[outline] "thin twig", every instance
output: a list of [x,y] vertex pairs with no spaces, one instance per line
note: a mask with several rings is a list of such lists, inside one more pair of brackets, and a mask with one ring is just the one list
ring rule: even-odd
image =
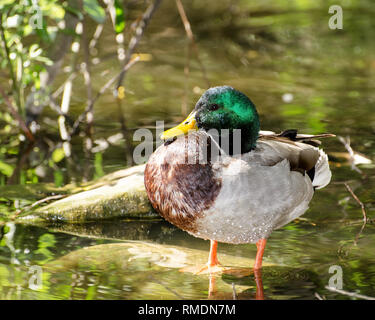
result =
[[363,217],[363,223],[361,228],[358,234],[357,234],[354,242],[355,244],[356,245],[361,234],[366,225],[368,219],[367,218],[366,210],[364,205],[356,195],[348,184],[348,183],[345,182],[344,184],[346,188],[354,199],[360,206],[362,211]]
[[233,296],[233,300],[237,300],[238,298],[235,287],[235,283],[232,283]]
[[124,40],[125,38],[123,33],[117,33],[116,26],[116,15],[115,1],[113,0],[104,0],[104,1],[107,5],[107,10],[111,18],[113,29],[114,30],[116,35],[115,40],[117,44],[117,56],[121,66],[122,65],[125,58],[126,57],[125,52]]
[[319,300],[325,300],[316,292],[315,291],[314,296]]
[[[135,31],[135,34],[131,39],[128,46],[125,59],[124,60],[123,65],[126,66],[131,60],[132,55],[139,42],[142,37],[147,26],[155,11],[159,6],[162,0],[155,0],[146,10],[143,15]],[[126,73],[127,69],[124,68],[121,72],[119,76],[118,81],[116,88],[118,88],[121,86]]]
[[87,37],[87,18],[85,18],[83,22],[83,31],[81,39],[83,45],[84,59],[83,68],[83,73],[86,87],[87,97],[87,102],[88,110],[86,116],[86,139],[85,148],[90,151],[92,147],[93,123],[94,118],[93,109],[93,105],[92,103],[93,99],[93,95],[91,75],[90,53],[89,48],[89,43]]
[[51,96],[54,100],[55,99],[63,92],[66,82],[70,81],[73,82],[73,80],[77,77],[78,73],[75,71],[73,71],[73,72],[69,74],[68,78],[51,94]]
[[131,68],[134,64],[140,60],[140,56],[136,56],[135,58],[130,61],[129,62],[123,69],[121,72],[111,79],[101,88],[98,94],[95,98],[94,101],[102,94],[104,93],[104,91],[108,89],[120,76],[122,71],[126,70],[125,71],[125,72]]
[[63,95],[61,103],[61,110],[63,115],[59,115],[58,119],[58,123],[61,140],[63,141],[62,146],[66,157],[69,158],[71,157],[71,146],[69,141],[71,140],[71,136],[68,131],[66,125],[66,118],[64,114],[67,114],[69,109],[70,101],[72,90],[72,84],[71,82],[67,82],[65,86]]
[[[66,124],[66,114],[68,114],[72,93],[72,81],[66,81],[64,87],[61,102],[61,107],[62,115],[59,115],[58,119],[58,123],[61,139],[63,141],[62,145],[66,158],[69,159],[72,155],[70,143],[72,136],[68,130]],[[83,27],[83,22],[78,22],[75,27],[75,34],[72,40],[73,44],[71,47],[70,68],[70,72],[74,73],[77,67],[78,55],[80,47],[80,42],[77,41],[82,37]],[[82,0],[78,3],[82,8]]]
[[184,95],[181,107],[181,113],[186,116],[187,112],[188,101],[189,91],[188,89],[189,85],[190,63],[191,53],[191,46],[192,45],[188,44],[186,50],[186,63],[184,69],[185,80]]
[[362,210],[363,218],[363,220],[366,224],[367,220],[367,216],[364,204],[360,201],[360,200],[355,194],[349,185],[345,182],[344,184],[352,196],[360,206]]
[[14,219],[20,214],[26,210],[29,210],[43,203],[47,202],[51,200],[55,200],[63,198],[67,196],[68,195],[52,195],[54,196],[50,196],[37,201],[30,205],[18,210],[17,211],[12,217],[12,219]]
[[[65,57],[67,54],[74,38],[73,32],[76,28],[79,21],[79,17],[76,13],[79,8],[79,1],[75,0],[67,0],[67,6],[73,10],[66,10],[64,18],[65,26],[64,30],[57,31],[56,37],[48,51],[48,57],[54,63],[45,66],[46,70],[43,73],[43,77],[40,77],[40,89],[36,90],[39,96],[48,96],[50,93],[51,87],[57,76],[59,75],[60,71],[64,64]],[[33,95],[36,93],[32,91],[31,92],[26,99],[25,109],[28,117],[36,120],[42,112],[44,107],[48,105],[48,99],[43,102],[39,100],[36,107]],[[71,72],[75,72],[74,67]],[[65,84],[62,85],[62,89],[65,85]],[[53,97],[57,99],[57,96]]]
[[[121,81],[120,77],[116,87],[115,93],[116,99],[119,115],[119,120],[123,137],[124,137],[126,146],[125,151],[126,161],[127,165],[133,165],[132,148],[132,139],[129,131],[127,127],[126,121],[123,110],[123,102],[125,95],[125,89],[122,85],[123,77]],[[124,60],[126,63],[126,58],[129,57],[129,51],[127,56],[125,53],[124,36],[125,35],[116,33],[117,51],[117,58],[120,65],[124,65]],[[114,32],[116,29],[116,9],[114,5],[114,0],[110,1],[107,1],[107,8],[112,21]],[[122,72],[123,76],[126,75]],[[131,40],[129,44],[130,46]]]
[[83,71],[86,87],[87,94],[88,104],[91,104],[93,97],[92,89],[91,72],[90,55],[89,50],[89,46],[86,33],[87,31],[87,26],[85,22],[83,25],[83,29],[82,40],[83,44],[84,58]]
[[157,8],[160,4],[162,0],[155,0],[146,10],[141,19],[136,30],[135,35],[131,39],[129,43],[127,52],[123,63],[123,67],[119,74],[109,80],[100,90],[92,100],[92,102],[88,105],[86,107],[84,111],[78,118],[75,122],[72,129],[72,135],[76,134],[78,128],[80,124],[86,116],[89,111],[92,110],[94,105],[100,96],[117,80],[116,91],[121,86],[126,73],[130,68],[135,63],[140,59],[139,56],[132,58],[132,55],[142,36],[153,14]]
[[333,287],[327,286],[325,286],[326,289],[332,292],[334,292],[342,294],[347,296],[354,297],[361,299],[368,300],[375,300],[375,297],[372,297],[355,293],[346,291],[345,290],[337,289]]
[[364,229],[366,225],[366,223],[365,221],[362,225],[360,230],[357,234],[354,241],[354,245],[357,245],[358,240]]
[[198,62],[202,71],[203,76],[205,81],[206,81],[208,87],[210,87],[210,82],[207,76],[207,74],[204,66],[199,56],[199,52],[194,37],[191,27],[190,23],[187,16],[182,3],[181,0],[176,0],[176,4],[182,21],[188,38],[189,38],[191,44],[196,56]]
[[[95,103],[104,92],[118,79],[121,73],[121,72],[115,76],[105,83],[105,85],[101,88],[92,101],[92,105],[96,104]],[[75,122],[73,126],[72,133],[72,135],[76,133],[79,125],[83,120],[85,118],[86,114],[91,107],[91,105],[87,106],[83,113],[81,114]],[[140,56],[137,56],[129,62],[129,63],[123,68],[127,70],[138,61],[140,60]]]
[[103,24],[99,24],[96,29],[92,38],[90,41],[89,46],[90,53],[92,53],[92,52],[96,45],[100,36],[101,35],[104,28],[104,26]]
[[12,63],[10,58],[10,54],[9,49],[7,44],[7,40],[5,36],[5,33],[3,25],[2,13],[0,13],[0,29],[1,37],[6,57],[9,66],[9,70],[12,81],[13,90],[17,98],[18,110],[20,112],[21,105],[20,104],[20,100],[18,84],[17,83],[15,74]]

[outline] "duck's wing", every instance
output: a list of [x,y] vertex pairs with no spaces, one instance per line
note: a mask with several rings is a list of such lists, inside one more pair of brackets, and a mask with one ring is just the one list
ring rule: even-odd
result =
[[282,137],[286,138],[291,141],[297,141],[309,144],[317,147],[321,145],[321,141],[316,139],[318,139],[330,137],[335,137],[335,135],[333,134],[327,133],[315,135],[307,134],[301,134],[295,129],[288,129],[280,133],[276,133],[272,131],[260,131],[259,134],[259,138],[266,137]]
[[297,130],[288,130],[278,134],[271,132],[260,132],[260,136],[258,140],[258,147],[261,149],[259,153],[261,155],[262,161],[265,165],[273,165],[285,159],[289,161],[291,170],[301,172],[302,175],[307,174],[311,179],[313,187],[317,189],[323,188],[325,186],[330,182],[331,177],[331,173],[328,162],[328,158],[325,152],[317,147],[320,143],[319,138],[332,137],[332,134],[311,135],[303,134],[297,134]]

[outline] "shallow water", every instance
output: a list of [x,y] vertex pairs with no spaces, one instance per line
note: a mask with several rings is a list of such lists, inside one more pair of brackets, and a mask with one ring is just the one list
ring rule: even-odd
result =
[[[371,159],[375,159],[375,64],[374,47],[375,25],[371,1],[347,1],[344,5],[344,30],[328,29],[328,5],[323,1],[303,1],[287,5],[277,1],[260,6],[243,1],[229,6],[232,1],[212,2],[210,14],[196,2],[186,7],[197,39],[200,57],[206,68],[211,85],[232,85],[247,94],[256,105],[261,118],[262,129],[278,131],[294,127],[309,133],[331,132],[341,136],[350,136],[351,146]],[[233,299],[233,284],[239,299],[253,299],[256,291],[253,274],[242,278],[222,274],[213,278],[180,272],[182,267],[206,262],[210,243],[191,236],[161,220],[151,221],[130,221],[93,223],[85,225],[38,227],[8,223],[0,227],[0,299]],[[264,257],[263,283],[265,299],[317,299],[316,293],[326,299],[355,299],[325,289],[334,273],[329,273],[330,266],[342,267],[343,290],[375,297],[375,230],[373,222],[369,221],[361,233],[362,221],[361,209],[341,182],[346,181],[365,205],[368,218],[375,219],[375,176],[373,165],[358,165],[363,174],[354,171],[341,155],[347,151],[337,139],[327,139],[323,145],[330,156],[333,178],[330,185],[316,193],[306,214],[300,219],[272,233]],[[164,120],[168,126],[184,118],[207,85],[196,59],[191,59],[189,78],[184,75],[187,41],[173,2],[164,3],[155,16],[139,50],[152,55],[152,61],[136,63],[126,77],[127,92],[123,112],[130,129],[144,127],[154,129],[156,120]],[[94,89],[98,90],[117,70],[114,40],[108,25],[97,47],[102,62],[94,67]],[[118,105],[109,91],[101,97],[95,108],[96,137],[108,137],[119,132]],[[94,155],[90,161],[88,179],[125,167],[124,140],[101,152],[101,166]],[[252,265],[256,250],[254,245],[237,245],[219,244],[219,257],[225,265],[248,268]],[[76,166],[63,162],[59,164],[65,183],[82,180],[82,146],[80,141],[73,141]],[[73,83],[77,91],[72,100],[72,114],[79,114],[85,101],[85,88],[81,78]],[[14,202],[1,199],[1,211],[14,211]],[[41,183],[56,182],[50,168],[44,178],[38,177]],[[34,201],[22,194],[15,197],[20,202]],[[41,270],[42,283],[36,282],[36,270]]]

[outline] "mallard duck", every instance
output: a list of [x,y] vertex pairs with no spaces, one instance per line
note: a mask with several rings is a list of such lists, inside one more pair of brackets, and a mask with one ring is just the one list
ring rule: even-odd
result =
[[211,240],[208,263],[199,270],[213,272],[220,267],[217,256],[218,242],[235,244],[248,243],[256,243],[257,249],[254,270],[260,270],[267,239],[273,230],[280,228],[305,213],[316,189],[321,189],[330,182],[331,176],[327,155],[317,147],[320,143],[316,138],[331,136],[331,134],[313,135],[297,134],[297,130],[287,130],[279,134],[268,131],[260,131],[259,117],[254,104],[246,95],[229,86],[221,86],[208,89],[201,97],[188,117],[179,125],[163,133],[161,137],[165,142],[151,156],[146,164],[144,178],[146,190],[151,204],[166,220],[196,237]]

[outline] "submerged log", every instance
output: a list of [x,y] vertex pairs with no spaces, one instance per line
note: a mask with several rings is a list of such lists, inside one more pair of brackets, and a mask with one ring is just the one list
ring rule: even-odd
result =
[[54,222],[79,223],[106,219],[123,218],[150,218],[159,217],[150,204],[144,186],[144,165],[140,165],[112,173],[102,178],[94,184],[87,186],[89,190],[80,192],[54,202],[46,206],[41,207],[30,213],[19,217],[19,220],[35,224]]

